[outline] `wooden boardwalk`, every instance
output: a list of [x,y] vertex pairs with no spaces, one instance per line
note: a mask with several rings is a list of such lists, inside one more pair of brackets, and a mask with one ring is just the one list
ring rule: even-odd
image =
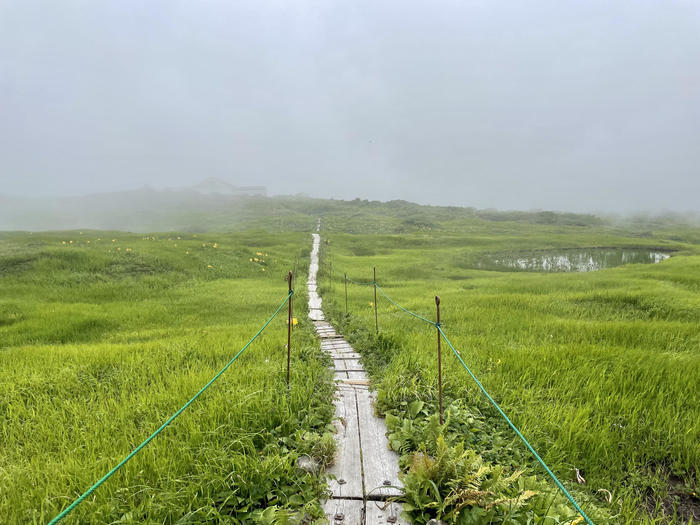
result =
[[330,523],[336,525],[359,525],[404,524],[409,523],[400,517],[401,505],[391,501],[402,494],[402,485],[398,478],[399,467],[397,454],[388,449],[385,421],[374,414],[374,394],[368,389],[369,381],[360,361],[360,356],[342,336],[325,319],[322,309],[322,301],[317,292],[316,277],[318,271],[319,233],[313,233],[314,240],[307,284],[309,295],[309,315],[321,340],[321,348],[333,357],[336,384],[335,413],[334,424],[336,428],[337,450],[334,464],[328,469],[331,498],[323,505]]

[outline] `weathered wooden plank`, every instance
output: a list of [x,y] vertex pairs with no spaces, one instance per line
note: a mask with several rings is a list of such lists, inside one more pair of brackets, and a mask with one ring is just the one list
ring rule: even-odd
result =
[[367,386],[369,381],[367,377],[365,372],[361,370],[359,371],[339,370],[334,372],[334,378],[337,380],[342,380],[343,382],[353,386]]
[[362,476],[356,395],[354,391],[343,390],[338,392],[335,402],[335,416],[334,423],[337,434],[337,447],[334,464],[326,471],[337,479],[329,479],[329,487],[334,497],[363,498]]
[[355,352],[351,345],[341,343],[336,339],[323,339],[321,342],[321,347],[325,350],[334,350],[346,352],[350,351]]
[[401,517],[402,508],[399,503],[389,503],[376,501],[367,501],[366,504],[365,519],[367,525],[381,525],[385,524],[404,525],[408,525],[410,522]]
[[369,380],[365,379],[344,379],[340,381],[344,384],[356,386],[369,386]]
[[362,500],[338,499],[329,499],[324,505],[324,510],[328,519],[328,523],[332,525],[363,525],[371,523],[364,520],[364,504]]
[[355,358],[343,358],[339,359],[333,356],[334,362],[334,366],[336,370],[364,370],[360,364],[359,359]]
[[361,443],[366,494],[369,498],[401,495],[401,490],[395,487],[403,487],[398,478],[399,467],[397,454],[389,449],[386,434],[387,430],[384,420],[374,415],[374,410],[371,393],[367,391],[356,392],[359,415],[360,437]]
[[313,320],[322,320],[325,318],[322,309],[312,308],[309,311],[309,318]]
[[356,372],[365,374],[366,373],[363,368],[359,367],[354,367],[340,366],[335,368],[334,367],[335,372]]
[[352,349],[330,349],[328,350],[323,350],[333,355],[339,357],[348,357],[353,358],[360,359],[360,355]]

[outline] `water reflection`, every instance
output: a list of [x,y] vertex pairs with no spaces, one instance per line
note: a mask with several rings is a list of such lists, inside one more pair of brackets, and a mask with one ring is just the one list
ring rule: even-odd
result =
[[475,261],[471,267],[486,270],[509,271],[553,272],[587,272],[629,264],[651,264],[658,263],[668,258],[669,254],[654,250],[644,249],[625,249],[602,248],[598,249],[579,249],[563,250],[555,252],[526,252],[485,254]]

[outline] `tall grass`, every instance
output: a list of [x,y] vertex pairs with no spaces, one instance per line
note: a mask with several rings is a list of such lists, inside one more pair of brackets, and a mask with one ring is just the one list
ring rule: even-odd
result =
[[[217,236],[172,234],[142,236],[105,232],[6,235],[0,244],[0,461],[0,523],[45,523],[109,470],[205,384],[261,326],[286,295],[285,273],[305,254],[309,240],[306,235],[270,235],[259,232]],[[319,477],[296,470],[295,459],[305,453],[325,462],[331,453],[332,381],[305,317],[303,277],[296,283],[295,310],[300,323],[294,333],[291,389],[287,392],[284,370],[286,359],[286,315],[279,316],[233,366],[179,418],[73,512],[67,523],[144,522],[173,523],[227,522],[248,523],[263,520],[261,510],[271,509],[273,515],[321,518],[319,499],[325,484]]]

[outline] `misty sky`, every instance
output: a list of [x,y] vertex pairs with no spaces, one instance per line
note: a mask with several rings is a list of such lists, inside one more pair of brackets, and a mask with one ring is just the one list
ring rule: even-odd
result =
[[239,184],[266,184],[272,194],[306,193],[318,197],[389,199],[507,209],[540,208],[577,211],[700,210],[700,2],[690,1],[564,1],[277,1],[136,1],[0,0],[0,195],[65,195],[138,188],[187,186],[212,175]]

